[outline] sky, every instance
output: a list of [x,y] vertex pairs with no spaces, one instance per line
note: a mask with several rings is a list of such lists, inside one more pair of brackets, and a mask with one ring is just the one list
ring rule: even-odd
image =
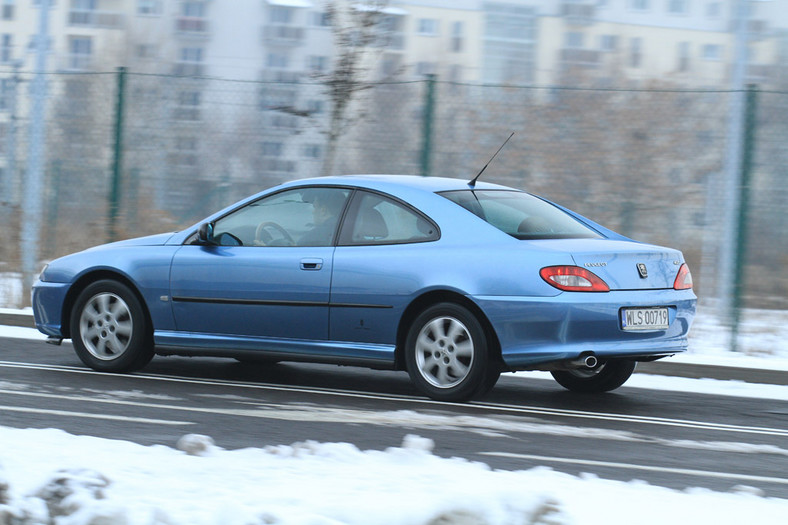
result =
[[[26,525],[46,522],[56,516],[58,525],[341,525],[517,525],[533,523],[561,525],[699,523],[732,524],[783,524],[788,513],[788,499],[768,498],[757,489],[741,484],[724,493],[700,488],[677,490],[650,485],[635,478],[628,482],[605,480],[589,474],[574,476],[543,467],[511,472],[491,469],[487,464],[456,458],[442,458],[433,454],[434,441],[414,434],[384,450],[359,450],[354,444],[305,442],[262,448],[227,450],[215,446],[210,436],[186,435],[174,446],[143,446],[127,441],[72,435],[57,429],[20,429],[4,427],[0,418],[0,523],[12,515]],[[689,353],[672,359],[788,370],[785,331],[787,312],[749,312],[743,330],[743,343],[749,354],[729,355],[714,320],[700,315],[697,328],[699,338]],[[787,386],[749,384],[735,381],[696,380],[634,374],[626,386],[667,389],[788,401]],[[34,329],[0,326],[0,337],[43,339]],[[523,373],[530,377],[548,377],[539,373]]]

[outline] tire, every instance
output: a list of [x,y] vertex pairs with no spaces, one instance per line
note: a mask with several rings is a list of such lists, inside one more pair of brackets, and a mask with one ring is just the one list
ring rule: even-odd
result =
[[478,319],[464,307],[453,303],[439,303],[428,308],[415,318],[409,329],[404,349],[406,366],[411,379],[415,386],[428,397],[441,401],[465,401],[475,396],[481,396],[492,388],[500,375],[500,370],[491,359],[490,346],[482,326]]
[[554,371],[550,372],[555,380],[562,386],[570,391],[582,393],[600,393],[613,390],[624,384],[635,370],[636,362],[629,360],[609,360],[592,369],[585,369]]
[[101,280],[88,285],[78,297],[72,310],[70,324],[73,346],[78,356],[83,363],[94,370],[108,372],[130,372],[144,367],[152,358],[154,354],[150,327],[142,306],[136,295],[125,284],[112,280]]

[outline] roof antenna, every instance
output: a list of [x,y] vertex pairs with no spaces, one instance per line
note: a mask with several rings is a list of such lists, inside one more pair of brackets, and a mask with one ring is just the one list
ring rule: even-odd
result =
[[490,159],[488,162],[472,180],[468,184],[471,188],[475,187],[476,182],[485,170],[487,167],[508,142],[514,134],[514,130],[509,136]]

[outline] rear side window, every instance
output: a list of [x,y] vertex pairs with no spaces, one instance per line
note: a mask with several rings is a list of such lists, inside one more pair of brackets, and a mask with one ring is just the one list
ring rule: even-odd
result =
[[468,210],[500,230],[518,239],[525,240],[577,238],[602,238],[599,234],[559,208],[534,196],[523,192],[503,190],[462,190],[441,193],[441,195]]
[[411,243],[432,241],[439,238],[438,228],[428,219],[408,206],[382,195],[359,190],[353,198],[340,238],[340,245],[366,245]]

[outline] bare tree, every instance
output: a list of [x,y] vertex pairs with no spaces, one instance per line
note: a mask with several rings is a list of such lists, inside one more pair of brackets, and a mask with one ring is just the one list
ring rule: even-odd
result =
[[325,6],[326,15],[331,24],[335,48],[334,65],[330,73],[315,76],[326,88],[326,94],[331,104],[326,133],[327,137],[325,154],[321,174],[328,175],[333,172],[338,142],[347,129],[352,120],[349,116],[349,110],[354,99],[359,92],[370,87],[367,71],[367,61],[377,48],[375,46],[380,36],[380,25],[387,0],[371,0],[359,5],[340,0],[327,2]]

